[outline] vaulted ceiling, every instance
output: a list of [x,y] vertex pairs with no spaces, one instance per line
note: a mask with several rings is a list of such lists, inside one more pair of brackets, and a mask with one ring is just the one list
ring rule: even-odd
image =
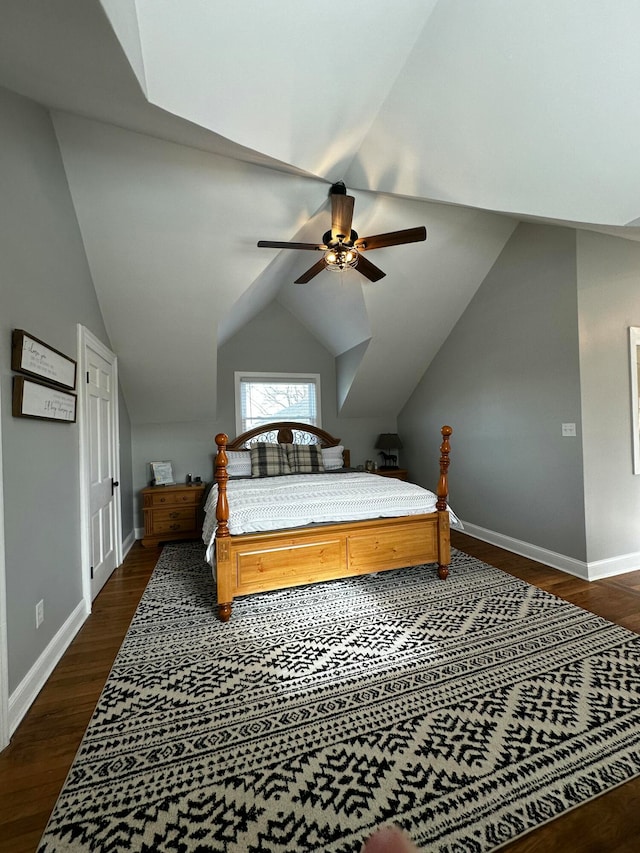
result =
[[[640,112],[639,4],[634,0],[605,4],[563,0],[401,0],[353,0],[335,16],[313,0],[55,0],[3,0],[0,9],[0,84],[50,108],[92,275],[134,423],[215,418],[217,347],[276,298],[336,356],[340,393],[340,413],[346,416],[397,414],[496,259],[520,219],[538,219],[603,230],[637,240],[640,220],[640,170],[637,165]],[[317,258],[307,252],[256,248],[257,240],[319,242],[329,226],[329,186],[342,179],[356,199],[354,225],[360,236],[426,225],[428,241],[376,250],[373,260],[387,275],[374,285],[356,271],[323,272],[305,286],[292,283]]]

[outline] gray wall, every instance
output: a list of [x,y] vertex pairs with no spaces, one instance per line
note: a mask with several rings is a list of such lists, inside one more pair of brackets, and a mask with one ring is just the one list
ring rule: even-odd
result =
[[629,342],[628,326],[640,326],[640,243],[589,232],[579,232],[577,244],[582,400],[584,432],[585,508],[587,524],[587,550],[589,562],[624,558],[627,569],[639,568],[640,562],[640,476],[633,474]]
[[[397,419],[404,446],[404,458],[418,483],[433,489],[437,481],[437,454],[440,427],[446,422],[453,427],[450,479],[451,505],[463,520],[482,528],[579,560],[586,560],[582,452],[581,407],[575,230],[547,226],[520,224]],[[576,422],[576,438],[561,437],[561,423]]]
[[[80,559],[79,446],[78,424],[62,424],[18,418],[11,416],[12,380],[10,346],[12,328],[23,328],[73,358],[77,358],[77,323],[83,324],[109,346],[109,342],[98,306],[49,113],[31,102],[0,88],[0,125],[3,129],[0,150],[0,184],[2,191],[0,210],[0,377],[2,400],[2,444],[4,479],[9,686],[12,693],[83,597]],[[123,506],[131,508],[130,452],[126,409],[121,402]],[[38,631],[35,627],[35,605],[42,598],[45,603],[45,621]],[[132,516],[123,518],[123,535],[132,530]]]
[[[216,420],[209,422],[135,425],[133,429],[134,488],[139,489],[149,484],[149,461],[171,459],[176,480],[183,481],[188,472],[211,481],[215,450],[214,437],[219,431],[235,436],[235,400],[234,371],[251,370],[265,372],[287,372],[320,373],[321,379],[322,427],[339,438],[351,451],[352,465],[363,464],[367,458],[375,458],[375,440],[380,432],[396,431],[396,420],[387,418],[342,418],[337,415],[335,359],[297,319],[277,302],[273,302],[220,348],[218,355],[218,403]],[[142,525],[138,500],[137,525]]]

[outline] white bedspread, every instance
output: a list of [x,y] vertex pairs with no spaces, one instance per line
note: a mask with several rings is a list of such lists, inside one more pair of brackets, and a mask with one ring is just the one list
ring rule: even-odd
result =
[[[253,532],[269,531],[312,524],[421,514],[435,512],[437,499],[435,494],[415,484],[367,473],[352,472],[341,474],[299,474],[276,477],[229,480],[227,488],[229,507],[229,530],[232,535]],[[210,546],[215,533],[216,519],[217,484],[213,484],[205,508],[206,513],[202,539]],[[456,515],[449,509],[451,524],[460,525]]]

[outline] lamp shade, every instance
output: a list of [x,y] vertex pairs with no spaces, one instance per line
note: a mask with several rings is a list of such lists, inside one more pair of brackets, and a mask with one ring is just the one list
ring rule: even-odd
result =
[[375,445],[376,449],[383,450],[398,449],[402,449],[403,446],[398,434],[392,433],[384,433],[379,435]]

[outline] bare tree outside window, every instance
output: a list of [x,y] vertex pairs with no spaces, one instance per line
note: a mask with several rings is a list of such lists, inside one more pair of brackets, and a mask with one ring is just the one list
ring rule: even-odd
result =
[[240,410],[240,420],[238,427],[241,432],[275,421],[290,421],[298,423],[309,423],[319,426],[319,376],[303,376],[289,375],[282,377],[267,374],[241,375],[236,374],[237,400]]

